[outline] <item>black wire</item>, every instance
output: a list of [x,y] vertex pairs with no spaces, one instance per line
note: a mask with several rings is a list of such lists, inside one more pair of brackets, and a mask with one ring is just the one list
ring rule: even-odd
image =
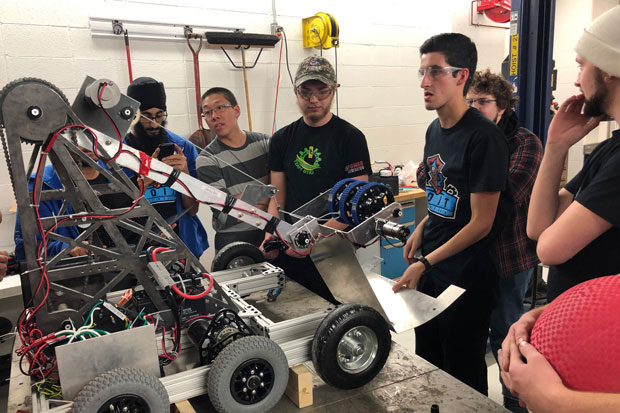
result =
[[284,28],[281,29],[281,30],[283,34],[285,45],[286,65],[290,80],[293,87],[295,87],[292,75],[290,69],[289,63],[288,44],[286,34]]
[[[396,248],[400,248],[405,246],[407,244],[403,242],[400,242],[401,245],[400,245],[397,243],[392,243],[386,236],[382,237],[389,245]],[[385,248],[384,246],[383,248]]]

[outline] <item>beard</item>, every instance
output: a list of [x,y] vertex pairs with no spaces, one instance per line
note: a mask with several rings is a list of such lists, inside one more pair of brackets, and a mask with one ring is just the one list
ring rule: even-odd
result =
[[586,99],[585,102],[583,111],[585,115],[594,117],[599,116],[605,114],[604,104],[607,99],[608,92],[604,85],[602,75],[599,69],[597,69],[594,81],[595,89],[594,95],[590,99]]
[[162,128],[148,128],[148,131],[158,130],[159,131],[157,135],[152,135],[148,134],[146,129],[140,121],[134,127],[133,134],[136,139],[126,139],[130,146],[143,152],[148,155],[152,155],[154,151],[158,148],[159,144],[168,142],[168,136],[166,130],[164,129],[168,122],[166,121],[161,122]]

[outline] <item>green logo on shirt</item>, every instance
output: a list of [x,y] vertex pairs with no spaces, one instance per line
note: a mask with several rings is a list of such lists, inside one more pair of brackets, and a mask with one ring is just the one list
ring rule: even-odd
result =
[[295,166],[304,174],[313,175],[315,170],[320,168],[321,157],[321,153],[316,149],[312,146],[303,149],[303,150],[298,153],[294,162]]

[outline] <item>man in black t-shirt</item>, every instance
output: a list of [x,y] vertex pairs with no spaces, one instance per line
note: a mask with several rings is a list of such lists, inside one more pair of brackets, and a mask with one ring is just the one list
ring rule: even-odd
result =
[[[276,194],[276,200],[270,203],[269,213],[278,216],[277,205],[290,212],[327,190],[340,180],[344,178],[367,180],[371,172],[370,160],[366,140],[362,132],[349,123],[330,112],[332,101],[338,86],[334,69],[327,59],[320,56],[309,56],[300,64],[295,77],[295,91],[297,102],[303,117],[277,131],[271,139],[269,153],[270,182],[280,191]],[[266,258],[273,259],[278,256],[276,264],[284,269],[286,275],[333,303],[334,299],[309,257],[301,258],[288,248],[285,254],[278,254],[276,250],[266,254]],[[347,226],[332,219],[325,225],[342,230]],[[272,234],[266,234],[266,240],[273,238]]]
[[[605,113],[618,121],[620,116],[620,6],[616,6],[597,18],[581,36],[575,48],[580,69],[575,85],[580,89],[581,94],[570,97],[561,106],[549,127],[544,155],[531,197],[527,225],[528,236],[538,240],[537,252],[541,262],[550,266],[548,282],[548,299],[552,300],[568,289],[586,280],[620,273],[620,130],[615,130],[611,138],[599,144],[585,162],[582,170],[559,191],[561,173],[570,147],[579,141],[598,125]],[[529,341],[529,335],[537,319],[544,310],[544,306],[525,313],[510,329],[498,357],[504,381],[514,394],[518,393],[533,411],[542,403],[570,403],[570,407],[582,411],[616,411],[620,403],[620,395],[570,391],[564,388],[560,379],[543,373],[543,367],[535,360],[540,354],[531,346],[520,343]],[[520,353],[530,359],[527,364],[521,363]],[[550,410],[563,411],[568,407],[559,406]],[[559,396],[549,401],[548,394]],[[545,386],[544,396],[539,390]],[[514,363],[518,368],[511,369]]]
[[[454,304],[432,320],[416,329],[416,353],[483,394],[487,394],[487,370],[485,358],[490,316],[497,287],[489,252],[491,233],[495,219],[500,193],[505,187],[509,159],[506,139],[496,125],[466,103],[465,96],[476,68],[477,53],[475,44],[463,34],[446,33],[429,38],[420,48],[421,59],[419,75],[424,93],[424,102],[427,110],[436,110],[438,116],[427,129],[424,151],[424,169],[429,214],[417,227],[404,248],[404,258],[410,265],[392,289],[415,288],[424,293],[436,297],[452,283],[467,290]],[[421,250],[422,257],[414,259],[414,252]]]

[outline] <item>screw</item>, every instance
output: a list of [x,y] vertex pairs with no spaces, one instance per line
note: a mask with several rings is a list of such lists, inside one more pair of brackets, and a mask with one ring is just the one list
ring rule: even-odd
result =
[[264,382],[261,382],[260,385],[260,387],[265,387],[265,386]]
[[250,374],[254,375],[255,374],[255,370],[251,370]]
[[112,143],[112,141],[110,140],[106,140],[105,143],[107,145],[111,145]]
[[359,331],[355,331],[355,336],[358,338],[362,336],[362,333]]
[[263,372],[260,372],[259,375],[261,377],[265,376],[264,375]]
[[256,394],[256,390],[252,390],[252,395],[255,395]]
[[244,394],[245,393],[249,390],[245,387],[243,389]]
[[242,379],[243,384],[244,383],[248,380],[244,377]]
[[42,112],[40,108],[37,106],[30,106],[28,109],[28,116],[32,119],[38,119],[42,116]]

